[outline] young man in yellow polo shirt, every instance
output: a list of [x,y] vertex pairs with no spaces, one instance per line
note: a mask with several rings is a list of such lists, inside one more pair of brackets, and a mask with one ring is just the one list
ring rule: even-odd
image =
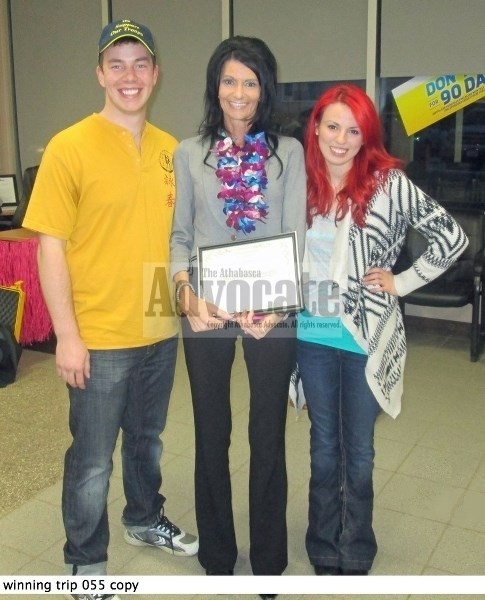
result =
[[126,502],[122,518],[127,543],[154,546],[180,556],[194,555],[198,549],[198,538],[183,531],[164,516],[160,466],[162,446],[159,436],[164,429],[175,367],[178,324],[171,305],[168,277],[169,243],[175,195],[172,156],[177,140],[146,121],[147,104],[159,74],[152,35],[145,26],[126,20],[111,23],[101,31],[97,79],[106,92],[103,109],[54,136],[46,148],[23,226],[39,232],[39,269],[42,288],[57,338],[56,365],[58,375],[67,383],[70,401],[69,422],[74,441],[66,453],[62,507],[67,540],[63,552],[71,575],[106,575],[108,537],[107,498],[113,451],[121,428],[123,479]]

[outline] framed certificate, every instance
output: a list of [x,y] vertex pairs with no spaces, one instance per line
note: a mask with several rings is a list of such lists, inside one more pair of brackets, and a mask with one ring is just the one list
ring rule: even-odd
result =
[[0,206],[8,207],[9,206],[13,207],[17,206],[18,202],[18,196],[17,183],[15,174],[9,174],[7,175],[0,175]]
[[301,273],[296,232],[219,245],[198,247],[199,287],[199,296],[230,313],[252,310],[256,313],[267,312],[291,312],[300,310],[302,306]]

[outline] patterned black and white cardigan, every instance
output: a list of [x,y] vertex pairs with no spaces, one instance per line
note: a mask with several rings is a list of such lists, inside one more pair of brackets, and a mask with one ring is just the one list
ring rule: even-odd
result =
[[[395,418],[400,412],[403,387],[403,375],[406,353],[406,342],[403,321],[397,297],[386,293],[372,293],[362,283],[363,276],[372,266],[392,270],[402,248],[408,227],[415,227],[428,241],[428,247],[409,269],[395,276],[394,283],[399,296],[407,294],[439,276],[454,262],[467,246],[468,240],[460,226],[446,210],[411,182],[401,170],[393,170],[377,190],[370,202],[366,217],[366,226],[362,228],[348,220],[348,226],[338,227],[335,248],[345,249],[336,260],[340,265],[336,270],[335,280],[339,285],[343,302],[342,321],[357,341],[368,353],[366,378],[377,400],[385,412]],[[349,242],[339,243],[340,235],[345,236]]]

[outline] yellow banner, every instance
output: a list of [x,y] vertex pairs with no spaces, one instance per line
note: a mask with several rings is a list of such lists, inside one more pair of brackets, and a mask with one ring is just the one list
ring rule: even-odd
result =
[[408,136],[434,123],[485,96],[485,73],[475,75],[445,75],[431,78],[427,77],[416,77],[395,88],[392,92]]

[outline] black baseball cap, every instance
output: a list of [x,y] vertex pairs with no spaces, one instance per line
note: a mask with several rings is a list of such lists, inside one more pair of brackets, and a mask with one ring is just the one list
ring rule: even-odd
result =
[[123,38],[131,38],[136,40],[143,44],[154,57],[155,51],[153,37],[149,29],[145,26],[128,19],[124,19],[109,23],[102,31],[99,42],[99,55],[115,42]]

